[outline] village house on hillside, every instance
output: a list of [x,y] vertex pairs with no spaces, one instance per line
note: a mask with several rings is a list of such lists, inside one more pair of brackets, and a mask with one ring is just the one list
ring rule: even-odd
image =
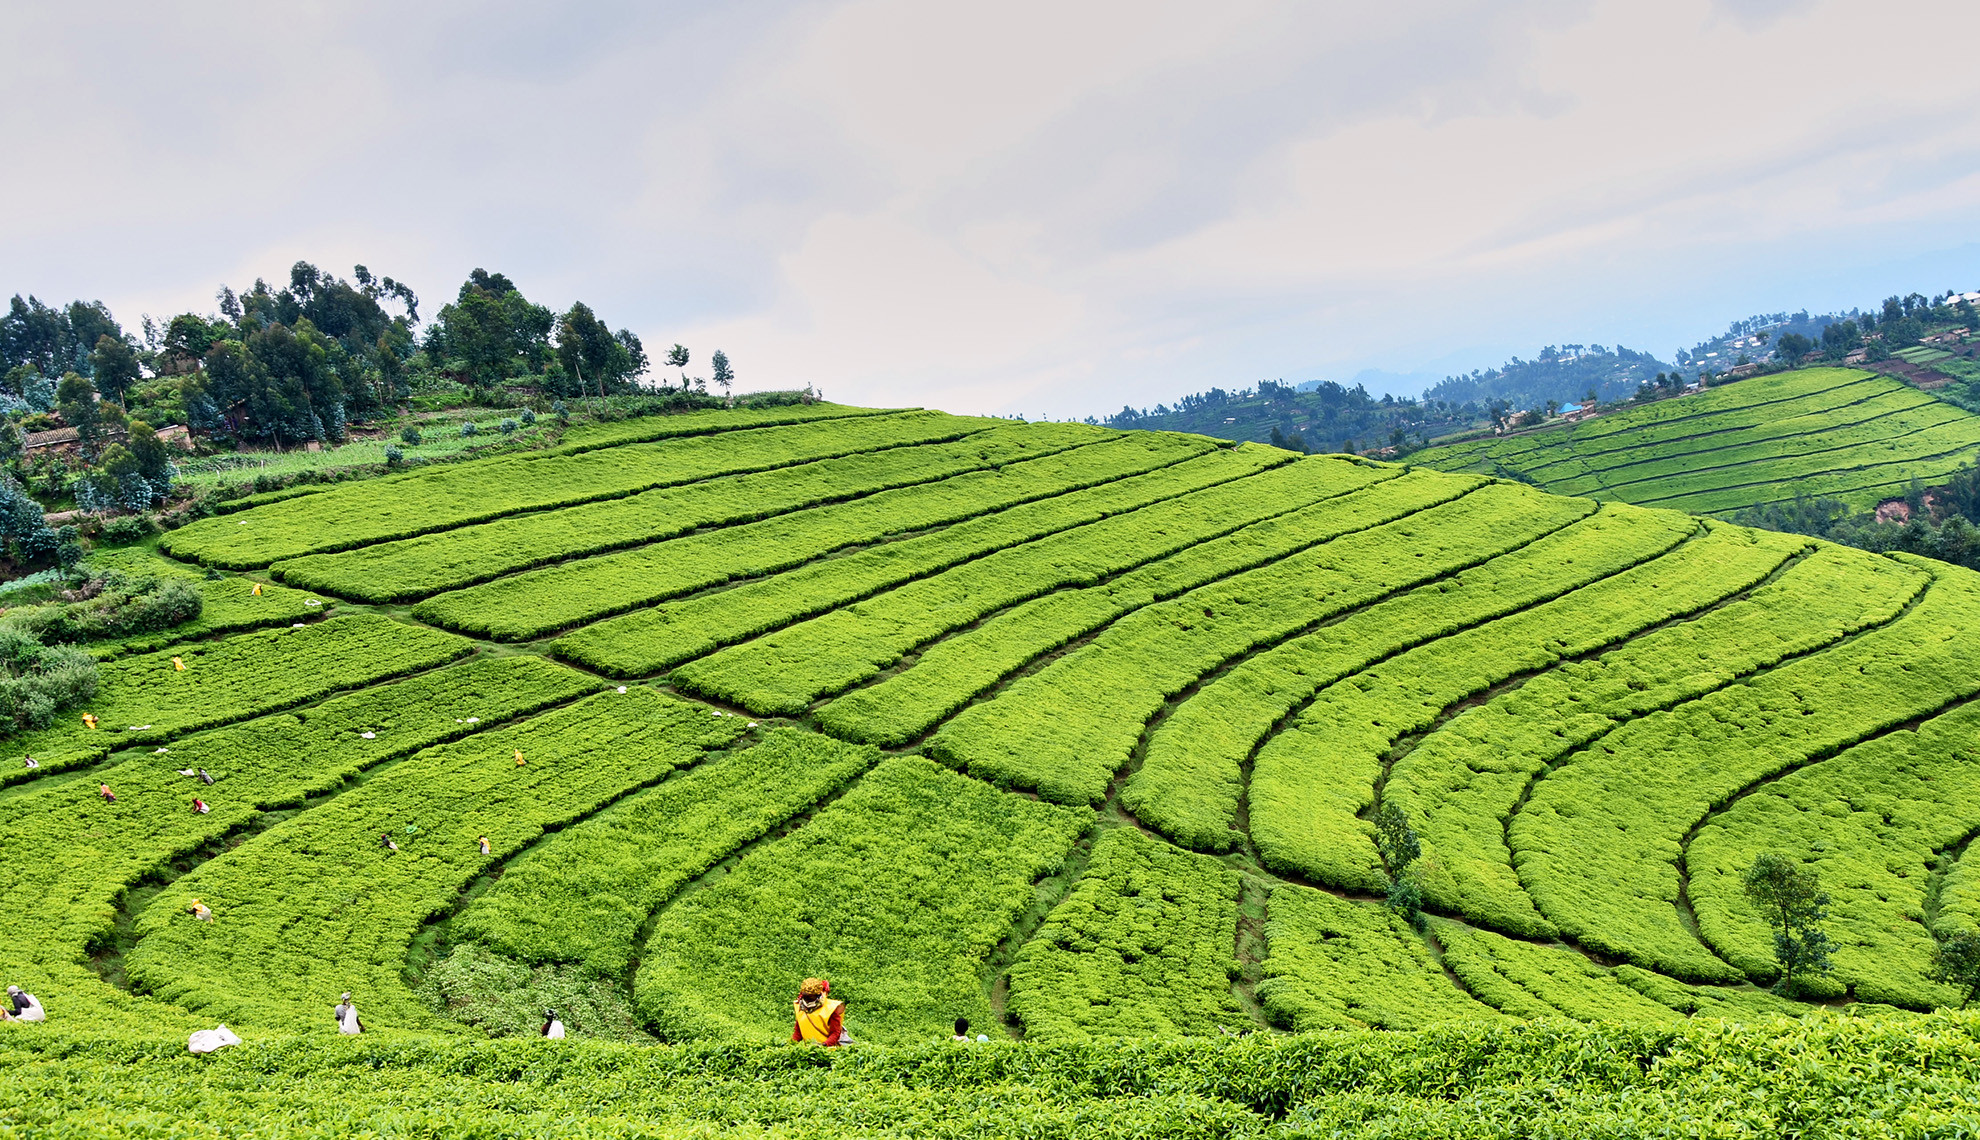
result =
[[[24,450],[30,454],[39,450],[51,450],[57,454],[72,455],[80,450],[78,428],[64,427],[28,434],[24,438]],[[157,438],[169,446],[188,451],[194,447],[188,428],[181,425],[169,425],[156,431]],[[124,428],[106,426],[102,434],[105,442],[122,442],[128,439],[128,433]]]

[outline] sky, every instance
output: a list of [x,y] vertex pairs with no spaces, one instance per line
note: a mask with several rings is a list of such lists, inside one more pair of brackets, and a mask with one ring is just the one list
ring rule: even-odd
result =
[[743,390],[811,386],[842,402],[1066,419],[1153,404],[1210,387],[1362,377],[1398,394],[1556,342],[1621,344],[1669,356],[1750,313],[1868,306],[1893,293],[1980,289],[1980,4],[1769,0],[1194,3],[1005,0],[976,5],[874,0],[802,3],[260,3],[11,5],[0,49],[0,292],[104,300],[129,328],[141,313],[214,312],[218,286],[283,281],[297,259],[347,277],[356,263],[412,284],[430,316],[476,266],[507,274],[531,299],[561,310],[577,299],[640,335],[655,359],[677,341],[694,352],[691,376],[723,348]]

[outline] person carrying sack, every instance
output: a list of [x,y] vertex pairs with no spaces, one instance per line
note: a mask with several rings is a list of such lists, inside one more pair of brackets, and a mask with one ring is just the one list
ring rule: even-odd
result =
[[341,1001],[333,1010],[337,1023],[339,1033],[343,1035],[359,1035],[365,1031],[350,992],[344,992],[341,996]]
[[809,1042],[831,1048],[849,1042],[843,1027],[843,1002],[829,998],[830,982],[817,978],[807,978],[801,984],[798,998],[794,1001],[795,1023],[791,1042]]
[[242,1040],[222,1023],[214,1029],[197,1031],[188,1036],[188,1051],[194,1054],[210,1054],[222,1048],[240,1044]]
[[8,985],[7,990],[7,1005],[11,1020],[27,1022],[42,1022],[46,1020],[46,1013],[38,998],[22,989],[17,985]]

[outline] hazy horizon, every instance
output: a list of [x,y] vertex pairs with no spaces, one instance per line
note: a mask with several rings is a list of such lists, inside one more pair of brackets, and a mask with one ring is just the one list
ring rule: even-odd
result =
[[297,259],[347,277],[356,262],[412,284],[431,316],[476,266],[508,274],[530,298],[559,309],[578,299],[641,335],[656,358],[673,342],[729,353],[743,389],[815,384],[834,400],[1072,418],[1265,379],[1349,381],[1369,369],[1421,382],[1562,342],[1622,344],[1666,357],[1754,312],[1847,309],[1898,293],[1980,288],[1974,218],[1980,195],[1980,83],[1964,49],[1980,31],[1980,8],[1909,3],[1868,9],[1812,0],[1368,5],[1008,5],[972,10],[868,2],[532,6],[202,7],[196,15],[135,3],[15,12],[0,86],[17,168],[1,194],[6,293],[103,300],[134,331],[141,313],[212,312],[218,286],[281,281]]

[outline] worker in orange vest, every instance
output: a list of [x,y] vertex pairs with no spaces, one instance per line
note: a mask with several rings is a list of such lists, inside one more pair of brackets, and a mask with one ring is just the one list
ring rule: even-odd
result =
[[829,998],[830,982],[817,978],[807,978],[801,984],[798,997],[794,1002],[795,1024],[791,1040],[795,1042],[809,1042],[834,1048],[848,1041],[843,1028],[843,1002]]

